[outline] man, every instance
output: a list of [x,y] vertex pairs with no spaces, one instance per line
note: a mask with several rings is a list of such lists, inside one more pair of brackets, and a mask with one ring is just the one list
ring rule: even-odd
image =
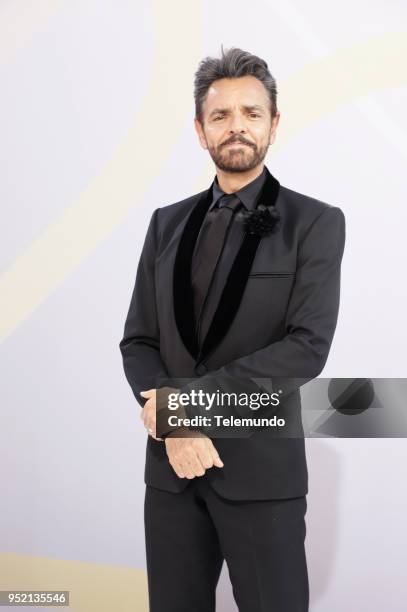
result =
[[[283,187],[263,164],[268,148],[274,141],[280,116],[276,103],[276,84],[264,60],[236,48],[202,61],[195,76],[196,130],[202,147],[209,151],[217,172],[211,187],[182,201],[156,209],[152,215],[137,270],[136,281],[120,346],[126,377],[138,402],[143,406],[142,419],[148,431],[146,466],[145,526],[150,612],[214,612],[215,591],[224,559],[227,563],[234,596],[240,612],[306,612],[310,603],[304,540],[308,477],[303,437],[276,436],[270,427],[253,430],[238,437],[212,435],[207,427],[192,429],[181,424],[156,432],[156,405],[158,388],[181,390],[180,378],[193,381],[184,388],[195,389],[229,377],[249,389],[259,389],[254,379],[265,381],[260,388],[285,393],[284,414],[300,429],[300,385],[283,382],[317,377],[325,366],[337,321],[340,287],[340,270],[345,238],[345,220],[341,209]],[[191,416],[201,412],[188,404],[182,413]]]

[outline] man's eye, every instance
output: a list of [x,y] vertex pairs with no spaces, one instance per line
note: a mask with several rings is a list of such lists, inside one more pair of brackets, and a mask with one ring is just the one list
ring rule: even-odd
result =
[[219,116],[221,115],[214,117],[214,119],[215,121],[219,119],[222,119],[223,117],[224,116]]
[[250,116],[253,117],[258,117],[260,116],[256,113],[250,113]]

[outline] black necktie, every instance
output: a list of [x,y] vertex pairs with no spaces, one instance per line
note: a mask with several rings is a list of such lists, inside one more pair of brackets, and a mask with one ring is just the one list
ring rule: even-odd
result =
[[194,298],[195,320],[198,321],[214,273],[224,245],[226,236],[231,224],[234,214],[241,207],[241,202],[235,194],[225,194],[218,200],[218,206],[214,206],[206,215],[195,251],[193,255],[193,263],[192,268],[193,272],[191,280],[194,292]]

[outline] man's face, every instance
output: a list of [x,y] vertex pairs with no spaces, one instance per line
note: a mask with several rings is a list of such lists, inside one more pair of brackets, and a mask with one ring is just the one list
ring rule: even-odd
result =
[[246,76],[238,78],[220,79],[214,82],[209,89],[202,110],[202,117],[203,125],[195,118],[195,125],[202,147],[208,150],[217,168],[227,172],[244,172],[252,169],[259,165],[265,157],[269,146],[275,140],[275,132],[279,118],[279,113],[271,120],[270,102],[268,94],[262,83],[256,78],[252,76]]

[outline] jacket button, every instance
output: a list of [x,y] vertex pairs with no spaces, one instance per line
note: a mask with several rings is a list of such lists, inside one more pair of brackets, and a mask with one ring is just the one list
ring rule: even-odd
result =
[[208,370],[209,369],[205,366],[206,365],[202,363],[195,367],[195,373],[199,376],[204,375]]

